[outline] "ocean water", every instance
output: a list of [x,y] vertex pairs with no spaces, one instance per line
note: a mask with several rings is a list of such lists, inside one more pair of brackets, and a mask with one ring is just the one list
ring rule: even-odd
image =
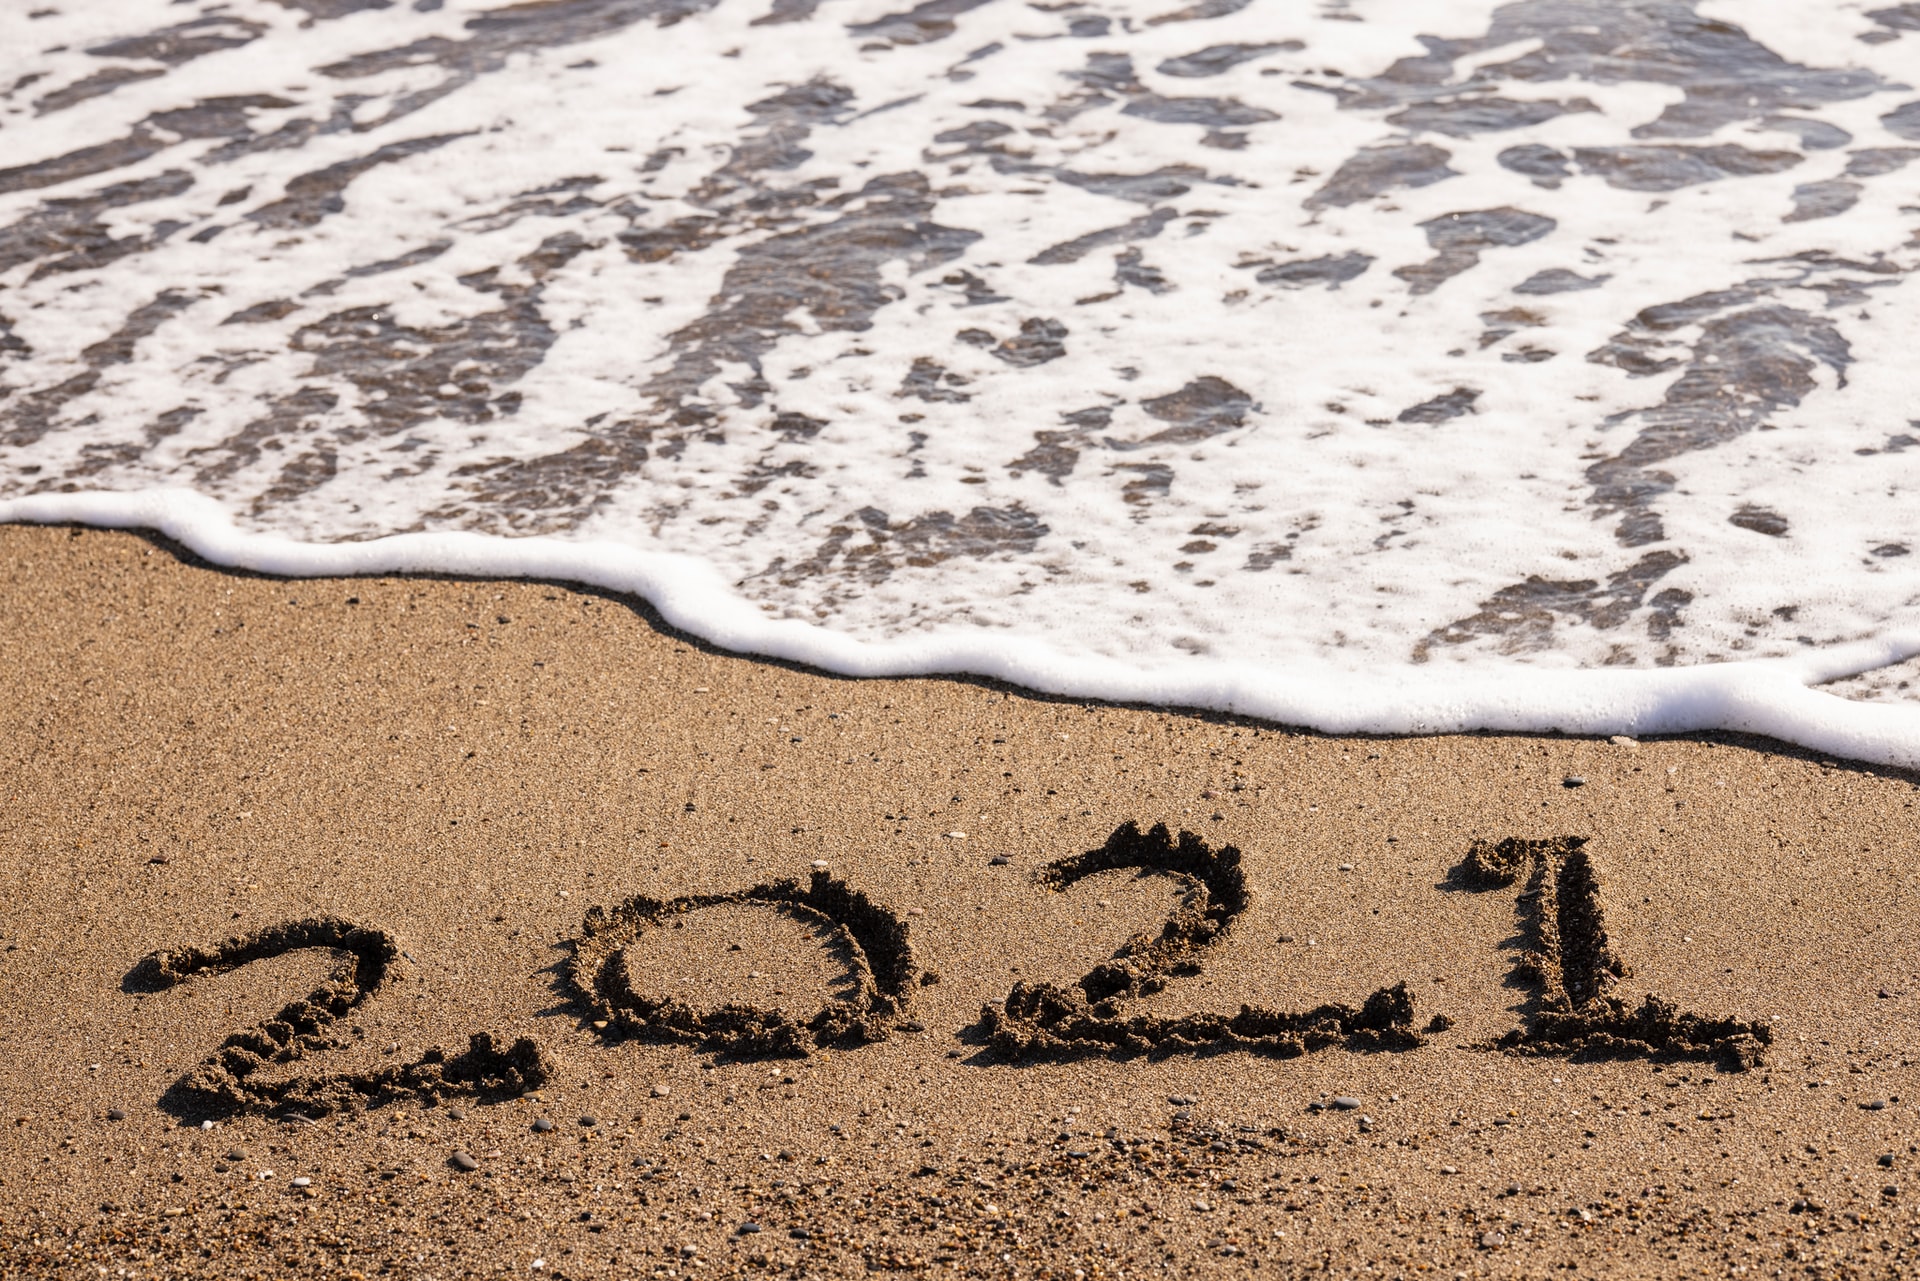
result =
[[725,646],[861,674],[977,672],[1064,694],[1179,702],[1334,730],[1558,729],[1599,734],[1742,728],[1869,760],[1920,765],[1917,665],[1920,292],[1920,5],[1813,0],[1112,0],[554,0],[503,7],[478,0],[47,0],[0,9],[0,518],[160,528],[213,560],[295,575],[419,570],[565,577],[648,595],[674,623]]

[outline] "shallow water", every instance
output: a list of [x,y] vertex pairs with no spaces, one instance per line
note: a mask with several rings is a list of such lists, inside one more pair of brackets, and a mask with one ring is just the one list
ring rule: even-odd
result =
[[[1795,690],[1915,652],[1912,484],[1920,446],[1904,383],[1920,315],[1909,287],[1920,132],[1915,6],[1358,0],[1034,5],[984,0],[560,0],[515,6],[340,0],[54,5],[0,14],[14,65],[0,118],[0,517],[162,525],[213,556],[293,573],[409,567],[566,574],[678,598],[674,620],[720,642],[857,671],[978,670],[1068,692],[1190,701],[1337,728],[1753,728],[1880,760],[1920,760],[1920,728],[1900,679],[1860,680],[1845,695],[1901,707],[1871,716]],[[1786,657],[1767,690],[1589,676]],[[383,536],[457,531],[519,540],[368,552]]]

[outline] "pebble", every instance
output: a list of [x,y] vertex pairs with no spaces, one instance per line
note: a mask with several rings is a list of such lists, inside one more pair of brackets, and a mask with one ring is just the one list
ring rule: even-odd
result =
[[1626,735],[1612,735],[1609,741],[1615,745],[1630,748],[1636,749],[1639,745],[1636,739]]
[[1899,1192],[1898,1186],[1890,1184],[1882,1188],[1882,1196],[1889,1198],[1893,1198],[1898,1196]]
[[990,865],[995,866],[1004,866],[1010,864],[1011,861],[1009,857],[1004,855],[995,855],[990,860]]
[[743,1235],[748,1235],[759,1234],[762,1230],[761,1225],[756,1222],[749,1221],[741,1224],[738,1229],[738,1232]]
[[1168,1103],[1176,1107],[1185,1107],[1193,1105],[1197,1100],[1193,1096],[1183,1095],[1172,1095],[1167,1098]]
[[227,1160],[234,1162],[239,1162],[244,1160],[246,1156],[244,1149],[236,1147],[229,1150],[225,1155]]
[[1873,1100],[1859,1103],[1861,1110],[1876,1111],[1883,1110],[1887,1105],[1884,1100]]
[[257,1173],[257,1179],[264,1181],[271,1180],[274,1176],[274,1171],[270,1170],[262,1170]]
[[944,835],[947,839],[962,840],[967,839],[967,834],[962,831],[955,830],[944,833]]
[[304,1176],[299,1176],[291,1180],[292,1187],[301,1188],[306,1188],[311,1186],[312,1181],[310,1177]]
[[1573,775],[1568,775],[1563,778],[1563,786],[1567,788],[1578,788],[1584,786],[1586,782],[1583,776]]
[[652,1088],[651,1092],[653,1097],[661,1098],[668,1097],[670,1093],[670,1088],[667,1084],[661,1083],[657,1083]]
[[1211,1208],[1209,1204],[1204,1200],[1196,1200],[1192,1205],[1193,1210],[1197,1212],[1204,1213],[1209,1212]]
[[598,1119],[591,1115],[584,1115],[579,1118],[579,1124],[584,1127],[590,1128],[597,1127],[599,1123]]
[[808,1229],[801,1227],[797,1227],[790,1230],[789,1235],[792,1239],[803,1241],[811,1240],[812,1234]]
[[551,1131],[554,1127],[552,1121],[544,1117],[533,1120],[531,1127],[532,1131],[536,1133],[545,1133]]
[[450,1120],[461,1121],[465,1119],[466,1115],[464,1111],[458,1108],[451,1108],[447,1114]]
[[1458,1174],[1458,1169],[1451,1165],[1444,1165],[1440,1168],[1440,1172],[1444,1175],[1454,1175]]
[[1490,1249],[1505,1243],[1506,1239],[1505,1234],[1497,1231],[1489,1231],[1482,1234],[1480,1238],[1480,1245],[1484,1248]]
[[1884,1153],[1878,1159],[1878,1164],[1883,1168],[1890,1168],[1894,1165],[1895,1159],[1894,1154],[1890,1153]]
[[1362,1106],[1361,1100],[1355,1097],[1343,1095],[1334,1097],[1330,1102],[1331,1107],[1342,1110],[1355,1110]]
[[1290,934],[1282,934],[1277,937],[1276,942],[1283,944],[1288,944],[1295,941],[1295,937]]
[[927,1026],[922,1022],[918,1020],[908,1020],[901,1025],[903,1029],[908,1032],[919,1033],[927,1030]]
[[811,867],[816,870],[827,870],[830,866],[827,860],[821,859],[812,860]]
[[118,1108],[111,1108],[106,1113],[106,1118],[110,1121],[121,1121],[126,1119],[126,1113],[122,1110]]
[[1354,865],[1350,863],[1343,863],[1339,865],[1338,870],[1342,872],[1350,872],[1354,870]]
[[479,1169],[479,1163],[473,1156],[463,1149],[455,1149],[451,1155],[450,1162],[454,1167],[460,1170],[470,1172]]

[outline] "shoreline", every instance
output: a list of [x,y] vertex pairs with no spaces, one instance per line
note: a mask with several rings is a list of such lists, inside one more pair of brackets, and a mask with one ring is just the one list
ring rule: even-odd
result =
[[867,641],[794,618],[772,618],[737,593],[705,561],[609,543],[454,532],[401,534],[356,541],[314,543],[240,530],[218,502],[188,490],[159,489],[124,493],[97,491],[0,500],[0,521],[155,533],[219,567],[272,574],[292,581],[408,574],[540,582],[574,582],[643,600],[667,624],[734,654],[864,678],[971,676],[1065,697],[1113,705],[1204,709],[1331,734],[1425,735],[1481,731],[1606,736],[1731,731],[1791,742],[1827,755],[1908,768],[1920,767],[1920,706],[1847,699],[1816,687],[1892,667],[1920,655],[1920,632],[1900,631],[1779,657],[1649,668],[1463,670],[1430,677],[1419,663],[1367,678],[1329,667],[1314,671],[1192,658],[1157,669],[1102,656],[1070,654],[1035,640],[1009,644],[985,634],[943,634]]
[[[1838,1267],[1894,1276],[1914,1262],[1911,1109],[1920,1105],[1920,937],[1901,908],[1920,892],[1909,775],[1697,736],[1626,744],[1545,736],[1333,737],[1163,709],[1090,705],[959,680],[850,680],[713,651],[652,626],[635,606],[538,582],[409,579],[281,580],[197,567],[130,533],[0,527],[5,671],[0,993],[12,1026],[0,1049],[0,1272],[321,1273],[638,1275],[928,1270],[943,1275],[1147,1275],[1358,1270],[1639,1275],[1688,1267]],[[770,1058],[643,1040],[567,988],[591,908],[808,881],[820,869],[905,930],[914,967],[875,989],[901,1001],[880,1039]],[[1419,1044],[1370,1044],[1346,1028],[1330,1043],[1008,1058],[982,1013],[1021,984],[1069,987],[1139,931],[1153,938],[1193,885],[1161,854],[1158,875],[1046,870],[1102,848],[1126,821],[1195,831],[1210,852],[1238,848],[1246,901],[1124,999],[1125,1013],[1169,1020],[1346,1005],[1405,982]],[[539,1046],[541,1084],[440,1085],[304,1101],[311,1123],[166,1099],[219,1044],[328,980],[341,954],[310,946],[153,990],[134,981],[143,960],[328,915],[382,934],[394,957],[323,1032],[345,1041],[259,1079],[325,1071],[361,1082],[467,1049],[473,1032]],[[1708,1051],[1599,1058],[1497,1044],[1541,1023],[1552,993],[1518,970],[1532,891],[1470,878],[1471,842],[1587,836],[1622,1000],[1769,1027],[1763,1064],[1743,1070]],[[823,925],[735,898],[636,936],[621,955],[634,992],[810,1016],[850,990]],[[863,944],[876,977],[890,954]]]

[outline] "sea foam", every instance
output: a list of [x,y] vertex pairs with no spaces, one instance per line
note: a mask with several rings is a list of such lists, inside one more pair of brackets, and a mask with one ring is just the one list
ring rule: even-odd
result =
[[1744,729],[1889,764],[1920,754],[1903,661],[1916,651],[1909,357],[1920,336],[1908,168],[1920,159],[1920,47],[1900,23],[1804,0],[1757,6],[1641,0],[1327,0],[1319,5],[1147,0],[1041,8],[1004,0],[569,0],[503,7],[248,0],[194,16],[160,0],[0,13],[0,37],[27,54],[5,118],[11,164],[0,169],[0,518],[157,527],[213,561],[292,575],[410,571],[558,577],[646,595],[674,624],[723,646],[865,676],[971,672],[1061,694],[1211,707],[1334,731]]

